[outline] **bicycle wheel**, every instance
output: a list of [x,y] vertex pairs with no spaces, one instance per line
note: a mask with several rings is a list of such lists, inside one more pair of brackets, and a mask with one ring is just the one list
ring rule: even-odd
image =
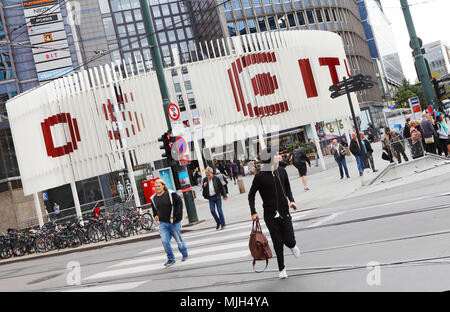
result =
[[150,231],[153,229],[154,225],[154,220],[153,216],[149,213],[144,213],[141,218],[140,221],[140,226],[145,230]]
[[13,254],[11,249],[9,245],[10,244],[5,244],[0,246],[0,258],[4,259],[8,259],[8,258],[12,257]]
[[13,243],[12,248],[13,254],[16,256],[23,256],[26,252],[26,245],[21,241],[15,241],[17,242]]
[[47,248],[45,244],[45,237],[42,235],[40,235],[36,237],[34,242],[36,251],[39,252],[46,252],[47,250]]
[[44,240],[45,248],[46,246],[47,251],[51,251],[56,249],[55,241],[55,234],[49,234],[51,235],[47,235]]
[[91,225],[87,231],[87,236],[89,240],[93,243],[98,242],[100,239],[100,230],[97,226],[93,225],[92,226]]

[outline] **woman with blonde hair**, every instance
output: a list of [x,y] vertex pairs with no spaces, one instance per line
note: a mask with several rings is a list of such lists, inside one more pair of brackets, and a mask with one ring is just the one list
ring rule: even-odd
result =
[[179,250],[182,255],[182,262],[188,259],[188,252],[184,241],[181,236],[181,225],[183,210],[183,202],[176,192],[169,190],[165,182],[161,179],[157,179],[155,182],[155,189],[156,193],[151,197],[151,203],[155,219],[159,224],[160,237],[168,259],[164,266],[168,267],[176,263],[175,258],[170,244],[172,237],[176,240]]

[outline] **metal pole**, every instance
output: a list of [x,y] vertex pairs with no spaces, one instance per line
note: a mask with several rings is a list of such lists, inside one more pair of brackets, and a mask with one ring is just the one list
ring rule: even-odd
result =
[[433,109],[437,109],[435,96],[433,90],[431,82],[431,78],[429,75],[423,54],[422,53],[422,40],[417,37],[412,17],[409,9],[408,0],[400,0],[401,5],[403,12],[406,24],[409,34],[411,40],[410,42],[410,46],[413,50],[413,53],[417,70],[418,77],[421,83],[423,88],[426,101],[428,105],[433,107]]
[[170,119],[167,112],[170,104],[170,97],[164,73],[164,70],[158,43],[149,8],[148,0],[140,0],[140,4],[143,17],[144,24],[147,31],[147,37],[149,42],[150,50],[152,58],[152,63],[155,69],[156,74],[160,89],[161,95],[163,100],[163,104],[167,126],[169,131],[172,130],[171,126]]
[[[158,43],[149,8],[148,0],[140,0],[140,4],[145,27],[147,32],[147,37],[149,42],[153,65],[155,69],[161,94],[163,101],[163,105],[166,122],[169,132],[172,132],[171,122],[168,113],[168,108],[170,104],[170,96],[165,77],[164,70]],[[188,214],[190,224],[198,221],[195,204],[192,193],[189,186],[183,192],[187,214]],[[185,166],[176,166],[176,172],[182,172],[187,167]]]
[[33,194],[34,199],[34,203],[38,220],[39,224],[39,226],[41,229],[43,225],[44,225],[42,213],[38,196],[38,194],[36,193]]

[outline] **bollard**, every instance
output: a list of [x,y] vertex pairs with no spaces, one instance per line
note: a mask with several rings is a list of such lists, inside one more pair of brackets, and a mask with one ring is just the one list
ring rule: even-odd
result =
[[245,187],[242,179],[238,179],[238,185],[240,194],[246,193],[245,192]]

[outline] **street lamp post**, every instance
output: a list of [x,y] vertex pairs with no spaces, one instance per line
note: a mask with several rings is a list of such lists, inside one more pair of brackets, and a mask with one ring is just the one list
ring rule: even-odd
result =
[[423,54],[422,44],[422,40],[419,38],[417,36],[407,0],[400,0],[401,5],[403,12],[406,24],[409,34],[411,40],[410,42],[410,46],[413,50],[413,54],[417,71],[418,77],[422,85],[424,92],[425,99],[428,105],[433,107],[433,109],[436,109],[436,102],[431,81]]
[[[170,103],[170,96],[165,78],[163,65],[154,27],[150,13],[148,0],[140,0],[140,4],[144,23],[147,33],[153,65],[155,69],[160,90],[163,101],[163,107],[167,126],[169,132],[172,132],[172,128],[168,111]],[[193,223],[198,222],[198,219],[196,211],[195,203],[193,199],[192,192],[188,192],[183,189],[183,194],[187,213],[189,218],[189,223]],[[186,166],[176,166],[176,172],[182,172],[186,170]],[[185,189],[189,190],[190,188]]]

